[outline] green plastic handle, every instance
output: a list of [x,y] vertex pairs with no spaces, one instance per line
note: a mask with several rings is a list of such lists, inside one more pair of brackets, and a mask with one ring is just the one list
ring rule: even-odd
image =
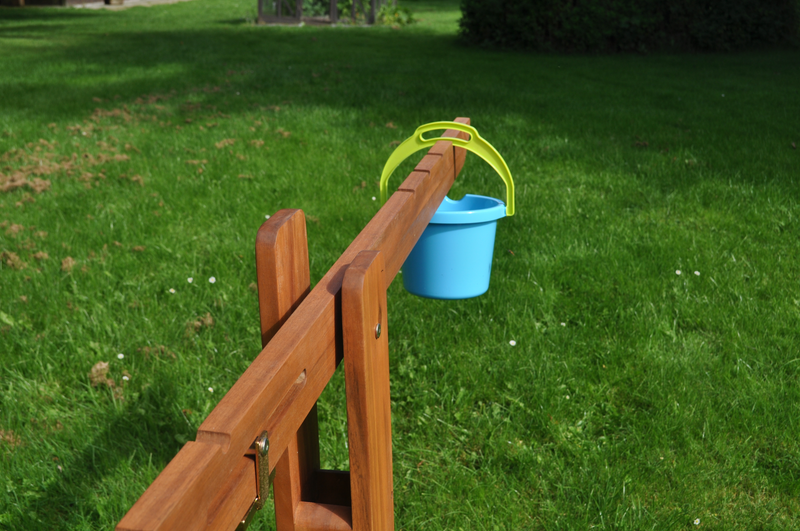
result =
[[[513,216],[515,212],[515,203],[514,184],[509,168],[500,154],[487,142],[480,136],[475,128],[461,123],[446,121],[425,124],[417,128],[414,134],[398,146],[387,161],[381,175],[380,184],[381,202],[385,203],[387,199],[387,186],[389,178],[398,165],[415,152],[432,146],[437,142],[442,140],[451,142],[455,146],[463,148],[479,156],[485,161],[498,173],[505,183],[507,188],[506,201],[506,216]],[[442,137],[427,139],[423,138],[423,134],[431,130],[453,129],[470,134],[470,140],[456,138]]]

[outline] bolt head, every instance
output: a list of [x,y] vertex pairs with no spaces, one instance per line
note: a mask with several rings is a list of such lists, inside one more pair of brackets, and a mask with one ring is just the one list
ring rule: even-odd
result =
[[375,328],[375,337],[376,339],[380,338],[381,334],[381,325],[382,324],[378,323]]
[[268,438],[266,432],[257,438],[255,446],[256,450],[260,455],[265,456],[267,455],[269,448],[269,443]]

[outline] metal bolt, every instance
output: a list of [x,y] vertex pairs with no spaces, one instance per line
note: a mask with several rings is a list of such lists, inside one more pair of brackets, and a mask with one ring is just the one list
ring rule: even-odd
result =
[[375,328],[375,337],[376,339],[380,338],[381,334],[381,325],[382,324],[378,323]]
[[267,436],[267,432],[265,432],[256,439],[255,447],[261,457],[267,456],[269,448],[269,441]]
[[255,441],[256,459],[256,488],[258,496],[254,502],[255,510],[260,510],[264,505],[266,500],[269,496],[271,479],[269,469],[269,461],[268,457],[269,445],[268,432],[264,431]]

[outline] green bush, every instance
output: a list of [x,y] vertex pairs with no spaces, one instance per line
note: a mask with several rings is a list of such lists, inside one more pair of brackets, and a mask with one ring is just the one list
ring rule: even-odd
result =
[[328,0],[303,0],[303,16],[314,17],[318,17],[328,15],[330,9]]
[[662,49],[699,50],[731,50],[764,45],[797,44],[800,31],[800,2],[795,0],[543,0],[462,0],[461,36],[468,42],[495,46],[563,51],[646,51]]
[[395,27],[400,27],[412,24],[418,21],[413,16],[412,12],[408,7],[394,5],[392,2],[388,2],[381,7],[376,16],[376,21],[378,24],[389,25]]

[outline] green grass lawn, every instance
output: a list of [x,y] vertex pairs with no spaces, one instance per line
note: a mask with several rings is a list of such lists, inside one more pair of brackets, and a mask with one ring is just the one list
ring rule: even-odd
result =
[[[800,139],[800,51],[765,51],[724,55],[558,56],[492,51],[460,46],[457,41],[458,1],[405,1],[423,21],[403,28],[254,27],[255,0],[196,1],[116,12],[69,9],[0,9],[0,187],[0,200],[0,530],[111,529],[186,441],[260,350],[253,245],[264,217],[282,208],[302,208],[307,216],[312,282],[321,277],[379,208],[377,179],[393,145],[423,123],[465,115],[504,156],[517,182],[517,214],[499,222],[491,289],[481,298],[450,302],[419,299],[405,292],[399,279],[389,289],[396,524],[397,530],[800,529]],[[340,369],[320,401],[323,466],[347,468],[344,384]],[[452,191],[505,197],[502,181],[473,156]],[[116,387],[91,384],[90,370],[103,360]],[[273,529],[271,510],[265,510],[250,529]],[[408,162],[395,173],[394,184],[414,165]]]

